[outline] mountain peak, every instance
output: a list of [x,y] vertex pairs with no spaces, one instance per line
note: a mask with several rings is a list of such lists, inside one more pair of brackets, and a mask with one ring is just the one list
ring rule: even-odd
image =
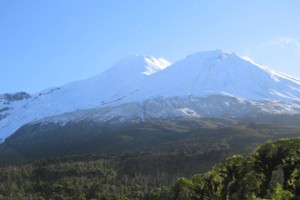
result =
[[[5,138],[11,134],[21,126],[29,122],[44,118],[78,110],[91,109],[98,107],[110,109],[116,106],[134,102],[139,104],[147,101],[151,103],[151,99],[158,99],[170,98],[175,100],[164,105],[164,101],[153,102],[146,108],[151,110],[152,104],[158,105],[159,109],[152,112],[158,112],[169,104],[170,106],[181,105],[177,108],[187,113],[193,113],[186,109],[184,102],[189,101],[190,97],[205,98],[211,96],[217,96],[224,95],[255,102],[259,104],[266,101],[271,103],[275,107],[279,107],[271,102],[278,101],[289,103],[300,102],[300,80],[288,76],[279,72],[274,71],[266,67],[232,53],[228,53],[221,50],[215,50],[213,51],[200,52],[192,54],[186,58],[171,65],[166,59],[149,56],[142,56],[138,55],[126,57],[118,62],[109,69],[101,74],[85,80],[73,82],[56,89],[40,93],[32,97],[30,101],[26,100],[14,101],[8,105],[3,100],[0,106],[0,138]],[[124,111],[116,109],[113,115],[111,112],[108,117],[114,116]],[[133,112],[130,106],[125,109],[129,114]],[[200,106],[200,102],[194,104]],[[183,99],[179,101],[175,98]],[[281,112],[280,107],[277,112]],[[294,112],[292,108],[290,112]]]
[[123,76],[126,74],[138,74],[151,75],[162,70],[171,65],[169,61],[164,58],[156,58],[152,56],[138,55],[133,55],[122,59],[116,63],[109,69],[104,73],[110,74],[113,73],[113,74],[117,73],[122,75]]
[[[221,50],[216,50],[212,51],[200,52],[192,54],[186,58],[175,63],[166,69],[154,76],[147,87],[150,91],[155,87],[155,92],[168,97],[173,96],[183,96],[189,94],[196,96],[206,96],[214,94],[227,94],[245,99],[259,101],[271,101],[275,100],[288,102],[293,101],[300,101],[300,86],[299,81],[293,79],[286,75],[274,71],[256,63],[245,59],[233,53],[228,53]],[[147,93],[143,94],[146,98]]]
[[194,53],[188,56],[187,55],[187,59],[205,59],[220,58],[224,58],[231,55],[236,55],[233,53],[229,53],[225,51],[218,49],[217,50],[207,51],[203,51]]

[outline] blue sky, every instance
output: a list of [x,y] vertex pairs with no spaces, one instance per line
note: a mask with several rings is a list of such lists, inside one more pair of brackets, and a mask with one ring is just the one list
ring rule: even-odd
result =
[[129,55],[141,54],[159,57],[164,57],[172,62],[179,60],[194,52],[219,49],[251,57],[257,62],[296,77],[300,77],[300,1],[296,0],[192,0],[90,0],[45,0],[41,1],[35,0],[0,0],[0,93],[10,92],[25,91],[32,93],[54,86],[59,86],[74,80],[83,79],[100,73],[120,59]]

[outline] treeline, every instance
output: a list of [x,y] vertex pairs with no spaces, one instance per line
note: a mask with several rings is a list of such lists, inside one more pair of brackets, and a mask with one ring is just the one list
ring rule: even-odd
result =
[[268,142],[255,150],[254,152],[248,155],[235,155],[228,158],[223,162],[214,166],[211,170],[203,174],[197,174],[189,178],[179,178],[180,174],[168,173],[149,168],[147,173],[141,171],[137,167],[135,173],[122,165],[126,165],[127,161],[119,162],[123,159],[128,159],[132,162],[129,155],[124,155],[117,159],[112,157],[102,158],[96,156],[56,159],[41,161],[25,164],[12,166],[8,166],[0,168],[0,199],[9,199],[13,200],[24,199],[89,199],[112,200],[140,199],[151,200],[185,200],[192,199],[237,200],[248,199],[256,200],[263,199],[286,200],[295,200],[300,199],[300,138],[295,139],[283,139],[273,142]]
[[150,199],[158,193],[161,195],[165,189],[164,188],[170,184],[164,174],[159,174],[150,177],[138,174],[131,176],[125,174],[121,174],[113,167],[111,162],[106,160],[84,161],[74,161],[50,160],[52,161],[38,162],[30,164],[25,164],[18,166],[11,166],[0,168],[0,199],[9,199],[13,200],[24,199],[56,199],[54,200],[63,199],[119,199]]
[[190,153],[185,151],[168,153],[158,152],[141,152],[104,155],[75,156],[56,159],[50,159],[22,164],[0,167],[0,199],[9,199],[13,200],[24,199],[127,199],[168,199],[170,196],[170,187],[181,177],[190,177],[195,173],[207,171],[216,161],[220,159],[220,154],[226,155],[228,152],[224,154],[224,150],[217,148],[205,153],[199,152]]

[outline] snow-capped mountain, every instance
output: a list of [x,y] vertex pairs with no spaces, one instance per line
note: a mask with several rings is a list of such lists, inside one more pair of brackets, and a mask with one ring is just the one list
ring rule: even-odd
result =
[[214,51],[195,53],[180,61],[173,64],[163,58],[157,58],[145,56],[131,56],[120,61],[106,71],[89,79],[73,82],[60,87],[48,89],[34,94],[19,93],[12,95],[6,94],[0,96],[0,139],[4,140],[24,124],[43,121],[52,121],[64,124],[71,120],[95,119],[102,121],[117,119],[123,121],[137,119],[141,120],[178,117],[200,117],[204,116],[237,118],[254,117],[261,113],[274,113],[295,114],[300,113],[300,80],[275,71],[237,55],[218,50]]
[[187,58],[174,64],[170,67],[153,76],[153,78],[146,83],[143,96],[147,95],[148,98],[149,91],[154,93],[153,96],[160,94],[164,96],[183,96],[188,94],[192,94],[195,96],[207,96],[213,94],[225,94],[250,100],[277,100],[287,102],[296,101],[300,101],[300,80],[288,76],[270,69],[264,66],[257,64],[252,61],[241,58],[235,54],[231,54],[220,51],[211,51],[213,52],[196,53],[187,57]]

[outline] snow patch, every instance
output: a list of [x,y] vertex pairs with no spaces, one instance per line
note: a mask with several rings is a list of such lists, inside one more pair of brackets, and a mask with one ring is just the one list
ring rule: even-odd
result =
[[146,71],[142,72],[144,74],[148,76],[160,71],[171,65],[171,63],[165,59],[163,58],[157,58],[157,59],[153,57],[147,57],[146,56],[145,61],[147,65],[145,67]]

